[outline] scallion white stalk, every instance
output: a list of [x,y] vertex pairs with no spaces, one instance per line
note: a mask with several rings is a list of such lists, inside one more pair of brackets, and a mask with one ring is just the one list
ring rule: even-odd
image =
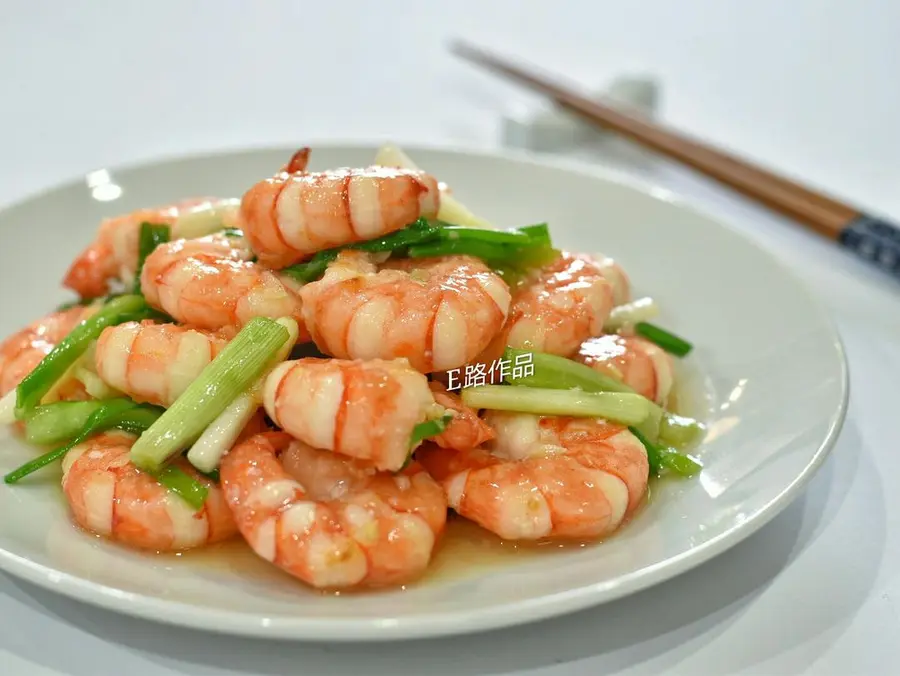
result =
[[604,331],[607,333],[613,333],[626,326],[633,325],[639,322],[646,322],[658,316],[659,312],[659,308],[655,300],[649,297],[643,297],[614,308],[604,325]]
[[236,222],[241,200],[234,198],[205,203],[197,206],[179,215],[171,229],[171,239],[193,239],[205,236],[221,230]]
[[[450,194],[446,184],[440,184],[441,188],[440,204],[437,216],[439,220],[456,225],[475,228],[495,230],[495,226],[489,222],[477,216]],[[409,156],[398,147],[391,145],[383,145],[377,153],[374,164],[387,167],[393,167],[415,171],[421,170]]]
[[13,389],[0,399],[0,425],[10,425],[16,421],[15,413],[17,393],[16,389]]
[[262,400],[262,386],[269,372],[278,364],[285,360],[294,346],[299,335],[299,327],[292,318],[283,318],[276,321],[289,331],[289,339],[280,349],[271,366],[266,369],[266,373],[257,380],[248,390],[237,397],[225,409],[204,431],[188,452],[187,459],[195,467],[202,472],[209,473],[216,469],[225,453],[230,450],[261,404]]

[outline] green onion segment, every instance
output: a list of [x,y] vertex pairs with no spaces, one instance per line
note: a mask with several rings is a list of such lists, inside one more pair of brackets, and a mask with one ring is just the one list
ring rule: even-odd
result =
[[230,402],[226,407],[203,431],[191,447],[187,454],[188,461],[200,472],[208,473],[216,470],[223,456],[233,447],[241,433],[261,405],[264,382],[272,368],[286,359],[294,346],[299,335],[299,326],[293,318],[281,318],[276,322],[285,327],[289,333],[289,338],[278,350],[275,356],[262,375],[247,389]]
[[170,237],[170,228],[168,225],[143,222],[140,226],[138,253],[138,262],[135,274],[133,293],[137,294],[141,294],[141,275],[145,260],[159,245],[168,242]]
[[170,465],[153,475],[159,483],[180,497],[197,511],[202,507],[208,496],[208,488],[204,485],[179,468]]
[[25,439],[27,443],[40,446],[60,443],[77,435],[94,413],[105,404],[101,401],[75,401],[73,402],[60,402],[39,406],[33,409],[25,420]]
[[426,439],[442,433],[453,418],[454,413],[447,413],[439,418],[433,419],[415,425],[411,433],[410,446],[410,452],[404,464],[399,468],[398,472],[403,470],[412,462],[415,451],[419,444]]
[[112,428],[120,429],[137,435],[148,427],[159,417],[161,409],[145,405],[140,405],[128,399],[117,398],[101,402],[88,402],[100,404],[89,416],[83,426],[67,444],[46,453],[24,464],[6,475],[3,480],[8,484],[13,484],[32,473],[60,459],[74,447],[96,434]]
[[[588,366],[560,356],[512,348],[506,348],[503,358],[513,363],[518,359],[529,353],[534,372],[528,376],[513,378],[509,374],[505,378],[505,382],[517,387],[521,386],[565,390],[580,390],[586,392],[615,392],[637,394],[632,388],[609,376],[598,372]],[[703,428],[697,421],[670,413],[664,410],[654,402],[646,400],[651,410],[644,422],[637,426],[645,436],[654,441],[658,440],[679,447],[689,445],[698,439]]]
[[560,252],[552,247],[546,223],[532,226],[527,226],[514,231],[497,231],[447,226],[441,228],[435,240],[410,247],[408,253],[411,258],[437,257],[451,255],[469,255],[479,258],[492,268],[502,269],[508,274],[512,272],[522,273],[529,268],[543,266],[556,259]]
[[574,390],[522,387],[511,387],[499,385],[485,385],[462,389],[461,396],[463,403],[472,408],[501,410],[552,416],[595,417],[626,425],[635,425],[644,421],[651,412],[650,401],[636,394],[612,392],[586,392]]
[[16,417],[21,420],[36,406],[57,381],[88,348],[91,342],[95,340],[106,327],[129,321],[140,320],[152,316],[154,312],[142,297],[135,295],[125,295],[114,299],[79,324],[45,356],[33,371],[21,381],[16,390]]
[[442,417],[420,423],[414,426],[411,435],[410,447],[414,449],[423,441],[428,438],[441,434],[453,418],[453,414],[445,414]]
[[25,438],[28,443],[36,445],[46,445],[59,443],[77,436],[96,412],[103,409],[117,414],[113,426],[126,432],[139,433],[148,428],[163,412],[162,408],[146,404],[137,404],[126,397],[102,400],[59,402],[36,407],[25,420]]
[[673,449],[664,447],[649,440],[636,427],[629,427],[629,429],[645,447],[647,453],[650,475],[658,476],[667,470],[683,477],[691,477],[702,470],[702,466],[689,455],[680,453]]
[[308,283],[321,277],[327,267],[343,250],[350,249],[376,253],[390,253],[392,257],[425,258],[457,254],[474,256],[482,260],[491,267],[502,271],[505,277],[513,278],[529,268],[546,264],[558,257],[559,252],[553,249],[546,224],[529,226],[509,231],[502,231],[454,226],[438,221],[420,219],[405,228],[388,234],[380,238],[355,243],[322,251],[314,255],[307,261],[284,268],[283,272],[302,283]]
[[131,450],[130,458],[135,466],[149,472],[158,472],[171,457],[190,446],[229,404],[256,381],[289,338],[289,330],[274,320],[259,317],[252,319],[187,388],[184,392],[136,442]]
[[385,252],[400,253],[412,245],[435,237],[440,229],[437,225],[433,225],[424,219],[420,219],[405,228],[375,239],[350,244],[318,252],[307,261],[284,268],[282,272],[303,283],[308,283],[321,277],[329,263],[336,259],[340,252],[347,249],[365,251],[371,253],[380,253]]
[[505,381],[512,385],[554,389],[580,389],[590,392],[617,392],[634,393],[633,389],[609,376],[598,372],[588,366],[566,358],[551,354],[507,347],[502,358],[514,363],[530,354],[530,359],[533,366],[533,374],[523,377],[512,378],[510,374],[506,376]]
[[691,352],[693,348],[692,344],[677,336],[653,324],[646,322],[638,322],[634,328],[635,332],[640,336],[654,343],[664,350],[678,357],[684,357]]

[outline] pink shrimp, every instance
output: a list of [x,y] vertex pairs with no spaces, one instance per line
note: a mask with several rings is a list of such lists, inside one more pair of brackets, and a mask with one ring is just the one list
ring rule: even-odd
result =
[[235,447],[222,461],[220,472],[226,498],[242,535],[259,556],[313,587],[333,589],[395,585],[414,580],[426,569],[445,525],[447,504],[441,488],[415,461],[400,474],[377,473],[369,466],[309,447],[281,432],[256,435]]
[[634,512],[646,495],[649,468],[646,452],[640,441],[625,428],[601,420],[541,417],[523,414],[491,412],[485,418],[498,434],[491,450],[449,451],[431,444],[418,450],[416,458],[445,489],[450,506],[458,513],[505,539],[532,540],[547,538],[600,538],[612,533]]
[[195,330],[173,324],[156,324],[151,321],[126,323],[106,328],[99,338],[95,353],[96,372],[106,384],[128,395],[135,400],[168,407],[180,396],[187,387],[217,355],[233,335],[234,331],[225,329],[215,333]]
[[264,407],[269,416],[277,425],[296,438],[314,447],[369,461],[379,470],[398,470],[409,458],[411,437],[414,426],[443,411],[435,402],[424,375],[412,369],[406,359],[353,361],[306,358],[279,364],[266,378],[263,390]]
[[142,222],[172,225],[182,213],[215,198],[189,198],[170,205],[140,210],[101,221],[95,240],[83,250],[71,265],[64,278],[63,285],[73,290],[84,298],[93,298],[105,295],[109,290],[109,281],[118,278],[127,283],[132,281],[137,268],[140,227]]
[[0,395],[4,395],[16,387],[40,362],[78,323],[92,312],[90,308],[77,306],[61,311],[55,312],[30,324],[15,334],[7,338],[0,346]]
[[375,238],[406,227],[421,217],[432,217],[438,213],[440,197],[437,181],[423,172],[383,167],[356,169],[345,168],[317,173],[306,173],[304,157],[302,162],[291,161],[286,169],[301,169],[292,173],[284,171],[251,187],[242,198],[241,217],[244,231],[261,263],[275,270],[293,264],[318,251],[341,245]]
[[610,334],[584,341],[574,359],[627,385],[643,396],[664,407],[674,382],[674,364],[671,356],[655,344],[638,336],[625,336]]
[[591,260],[601,275],[610,282],[613,290],[613,302],[614,306],[618,306],[627,303],[631,300],[631,284],[628,276],[620,264],[612,258],[601,254],[598,254],[592,257],[581,255],[582,259]]
[[281,318],[289,316],[297,320],[302,332],[297,342],[307,342],[309,338],[302,324],[300,300],[292,281],[248,260],[250,254],[225,235],[210,235],[193,240],[179,240],[161,245],[146,259],[141,278],[141,287],[148,303],[170,315],[178,321],[201,329],[214,330],[226,327],[239,328],[255,317]]
[[494,439],[495,435],[494,431],[485,421],[478,417],[477,412],[464,405],[459,396],[448,391],[440,382],[431,381],[429,385],[436,403],[451,412],[454,416],[443,432],[429,439],[440,447],[461,450],[472,449]]
[[179,497],[161,485],[151,476],[137,469],[129,460],[129,453],[135,439],[133,435],[116,432],[99,435],[73,448],[64,458],[62,486],[74,521],[83,529],[134,548],[161,552],[184,550],[229,539],[237,534],[237,528],[220,487],[194,470],[187,462],[179,460],[176,465],[208,488],[208,496],[202,508],[196,511]]
[[487,350],[479,357],[479,361],[488,363],[500,355],[505,346],[545,352],[566,357],[570,357],[587,338],[601,334],[603,326],[613,307],[613,287],[597,268],[591,258],[565,252],[561,257],[542,270],[532,282],[522,287],[513,298],[506,325]]
[[331,264],[321,280],[308,284],[300,290],[304,320],[316,345],[325,353],[342,359],[407,358],[414,368],[424,373],[458,368],[477,356],[501,330],[509,309],[510,296],[508,286],[479,260],[465,256],[391,262],[378,272],[369,255],[358,251],[345,251]]

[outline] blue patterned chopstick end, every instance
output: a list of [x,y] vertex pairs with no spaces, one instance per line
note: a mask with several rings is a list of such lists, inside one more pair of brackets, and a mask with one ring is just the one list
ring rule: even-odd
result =
[[839,243],[853,251],[859,256],[873,263],[885,271],[900,279],[900,227],[891,223],[869,215],[862,214],[842,230],[838,238]]

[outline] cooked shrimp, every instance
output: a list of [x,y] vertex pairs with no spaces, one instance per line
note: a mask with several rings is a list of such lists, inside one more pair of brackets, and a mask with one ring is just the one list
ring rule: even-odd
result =
[[486,361],[497,358],[505,346],[545,352],[566,357],[571,356],[586,339],[601,334],[603,326],[613,307],[613,287],[590,258],[576,254],[564,253],[561,257],[542,270],[532,281],[514,295],[509,313],[509,319],[502,332],[479,360]]
[[85,299],[99,297],[108,293],[110,280],[118,278],[127,283],[132,283],[138,264],[140,226],[142,222],[173,225],[180,214],[214,198],[190,198],[170,205],[136,211],[102,221],[94,241],[84,249],[70,266],[63,281],[64,286],[73,290]]
[[263,389],[263,399],[265,410],[274,423],[296,438],[314,447],[369,461],[379,470],[398,470],[409,458],[411,435],[415,425],[439,414],[444,410],[436,404],[425,376],[411,368],[405,359],[392,360],[349,361],[332,359],[305,358],[281,363],[266,378]]
[[630,302],[631,298],[631,287],[630,280],[622,267],[618,262],[611,258],[602,254],[598,254],[592,257],[586,256],[581,257],[592,261],[602,276],[610,282],[613,290],[613,300],[614,306],[618,306]]
[[30,324],[15,334],[7,338],[0,346],[0,396],[13,390],[67,334],[84,318],[92,311],[88,307],[77,306],[61,311],[55,312]]
[[419,450],[415,457],[445,489],[450,506],[458,513],[505,539],[580,538],[598,538],[612,533],[636,509],[646,494],[649,468],[645,448],[626,428],[599,420],[543,417],[490,411],[485,420],[497,431],[492,450],[447,451],[431,444]]
[[360,586],[373,587],[404,583],[424,572],[445,525],[447,504],[441,489],[416,462],[397,475],[375,472],[370,466],[314,449],[282,432],[256,435],[235,447],[223,460],[220,471],[224,492],[239,529],[256,554],[313,587],[339,589]]
[[[422,172],[395,168],[372,167],[363,169],[343,169],[314,173],[282,171],[272,178],[260,182],[248,190],[242,198],[241,217],[244,231],[261,263],[275,270],[293,264],[318,251],[345,244],[376,238],[405,227],[421,217],[432,217],[437,214],[440,200],[437,180]],[[306,165],[292,161],[287,168]]]
[[440,383],[432,381],[429,386],[437,404],[454,413],[454,416],[444,431],[430,440],[441,447],[462,450],[472,449],[494,439],[495,435],[493,429],[478,416],[477,412],[463,404],[459,396],[450,392]]
[[625,336],[610,334],[585,341],[574,359],[629,386],[640,394],[661,405],[665,405],[674,383],[674,364],[671,356],[655,344],[638,336]]
[[502,328],[508,312],[510,297],[508,286],[478,259],[464,256],[391,262],[378,272],[369,254],[358,251],[345,251],[329,266],[321,280],[306,285],[300,290],[304,320],[317,347],[327,354],[344,359],[407,358],[414,368],[424,373],[459,368],[481,353]]
[[168,407],[182,394],[187,387],[217,355],[233,335],[233,331],[224,330],[217,333],[195,330],[173,324],[156,324],[151,321],[126,323],[106,328],[99,338],[95,353],[96,372],[106,384],[128,395],[134,400]]
[[170,315],[178,321],[200,329],[215,330],[226,327],[239,328],[255,317],[276,318],[290,316],[298,322],[301,332],[298,342],[307,342],[308,338],[302,324],[300,300],[291,281],[247,260],[250,254],[225,235],[210,235],[193,240],[179,240],[161,245],[146,259],[141,278],[141,287],[148,303]]
[[196,472],[186,461],[178,461],[178,466],[208,488],[208,496],[201,510],[195,511],[179,497],[162,486],[151,476],[137,469],[129,460],[129,453],[135,439],[133,435],[116,432],[99,435],[73,448],[63,459],[62,487],[75,522],[85,530],[139,549],[159,551],[178,551],[226,540],[238,532],[220,486]]

